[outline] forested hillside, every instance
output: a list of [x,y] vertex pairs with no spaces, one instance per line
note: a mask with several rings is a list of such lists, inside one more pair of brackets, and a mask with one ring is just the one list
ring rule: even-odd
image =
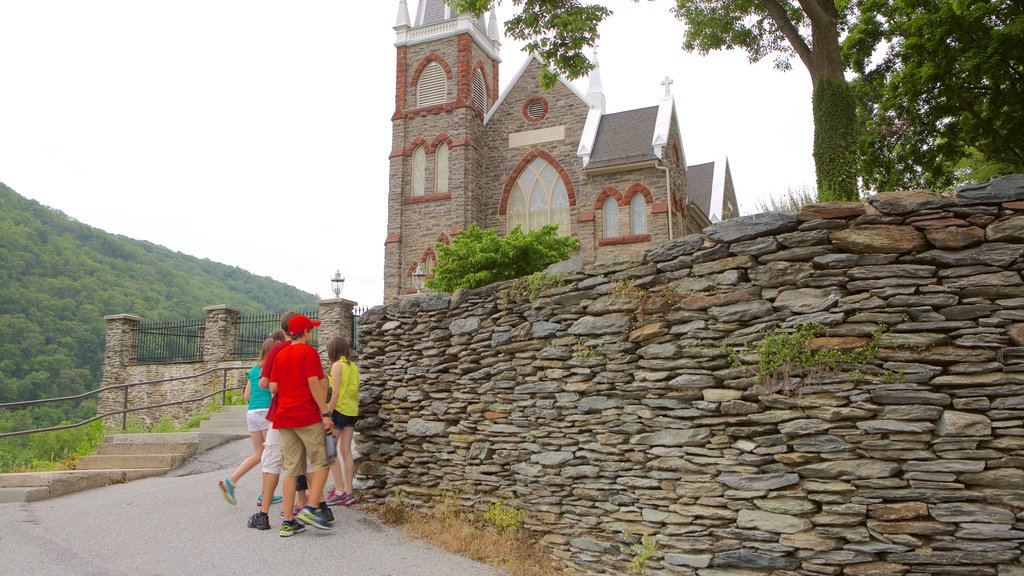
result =
[[219,303],[238,307],[245,313],[277,312],[292,307],[315,306],[315,296],[266,277],[258,277],[239,268],[185,255],[151,243],[110,234],[78,222],[60,212],[23,197],[0,182],[0,403],[76,394],[97,387],[101,377],[105,314],[133,313],[151,321],[203,316],[202,307]]

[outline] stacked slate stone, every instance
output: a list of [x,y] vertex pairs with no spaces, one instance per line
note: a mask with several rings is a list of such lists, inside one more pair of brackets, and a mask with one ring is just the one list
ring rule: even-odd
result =
[[[369,497],[383,499],[398,491],[417,504],[446,494],[479,511],[500,497],[528,513],[527,525],[555,557],[585,573],[627,573],[640,534],[658,547],[646,562],[646,574],[751,575],[930,575],[1023,576],[1024,527],[1024,176],[959,190],[955,199],[924,192],[878,194],[866,202],[807,205],[797,213],[769,213],[729,220],[651,251],[643,261],[594,266],[559,265],[549,272],[567,272],[562,286],[546,289],[533,301],[516,297],[512,283],[447,295],[418,296],[367,312],[361,319],[362,361],[366,392],[359,475]],[[762,373],[768,335],[793,333],[801,326],[819,326],[807,350],[868,351],[856,361]]]

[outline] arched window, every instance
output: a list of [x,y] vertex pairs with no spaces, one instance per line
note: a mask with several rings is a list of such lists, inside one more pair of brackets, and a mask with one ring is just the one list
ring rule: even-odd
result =
[[637,236],[647,234],[647,207],[645,199],[642,194],[635,194],[630,203],[630,221],[631,235]]
[[547,224],[557,225],[559,235],[569,235],[569,199],[564,182],[553,166],[538,156],[530,162],[519,176],[510,194],[507,216],[507,224],[509,232],[519,224],[524,232],[538,229]]
[[614,197],[607,197],[602,205],[603,225],[603,237],[610,238],[619,236],[618,215],[618,203]]
[[481,70],[477,69],[474,76],[473,93],[473,104],[482,112],[487,112],[486,93],[486,87],[483,74]]
[[443,68],[436,62],[431,62],[422,70],[417,86],[417,107],[429,106],[444,103],[447,99],[447,77]]
[[449,160],[449,152],[447,144],[442,142],[438,146],[435,151],[435,180],[434,193],[443,193],[448,192]]
[[414,151],[412,157],[412,196],[422,196],[425,192],[425,180],[426,154],[423,146],[418,146]]

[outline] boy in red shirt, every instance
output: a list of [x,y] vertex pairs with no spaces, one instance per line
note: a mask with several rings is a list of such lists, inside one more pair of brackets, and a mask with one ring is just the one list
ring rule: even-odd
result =
[[283,499],[284,517],[279,534],[283,537],[292,536],[296,531],[293,513],[296,488],[296,478],[306,472],[306,460],[308,455],[313,472],[309,476],[308,502],[298,514],[298,520],[321,529],[329,529],[333,526],[318,510],[331,463],[326,454],[325,445],[325,432],[330,431],[333,424],[326,403],[326,382],[320,357],[316,349],[309,345],[313,329],[321,323],[298,313],[288,321],[288,330],[292,337],[291,345],[281,349],[273,360],[269,382],[270,391],[276,396],[277,408],[272,425],[281,435],[283,458]]

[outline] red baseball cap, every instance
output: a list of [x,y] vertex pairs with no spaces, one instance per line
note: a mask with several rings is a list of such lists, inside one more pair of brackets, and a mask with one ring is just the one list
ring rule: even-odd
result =
[[291,334],[302,334],[306,331],[314,327],[320,326],[320,321],[310,320],[307,316],[300,314],[291,317],[288,323],[288,329]]

